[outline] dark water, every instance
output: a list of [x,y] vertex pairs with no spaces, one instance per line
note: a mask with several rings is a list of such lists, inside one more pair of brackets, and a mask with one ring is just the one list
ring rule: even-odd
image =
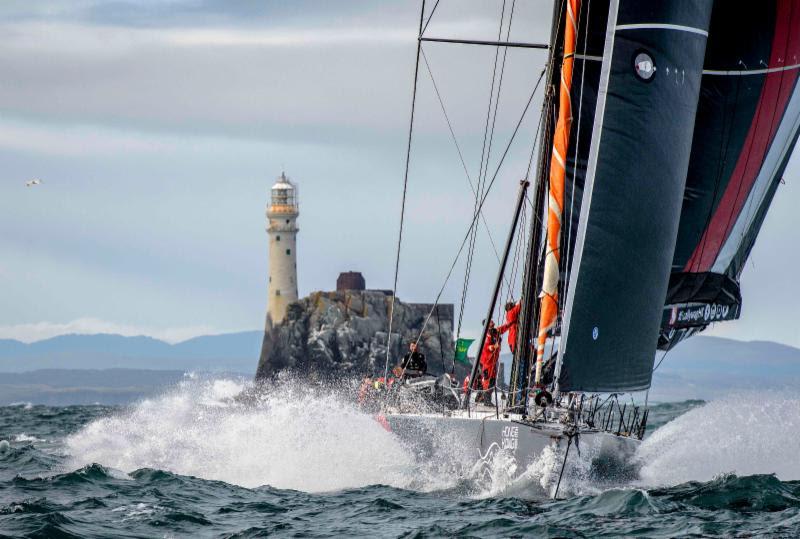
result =
[[[170,394],[127,408],[96,406],[53,407],[20,405],[0,408],[0,446],[0,537],[153,537],[366,536],[415,537],[460,536],[487,537],[532,536],[571,537],[800,537],[800,490],[797,437],[786,425],[800,425],[800,401],[781,397],[747,407],[728,418],[729,403],[707,404],[697,401],[653,406],[653,432],[641,448],[647,460],[640,482],[607,491],[573,477],[568,499],[556,501],[516,494],[510,497],[495,485],[482,490],[444,472],[427,469],[418,473],[385,432],[354,410],[336,409],[337,401],[292,392],[256,411],[227,406],[217,397],[237,390],[232,381],[228,386],[180,387]],[[731,440],[721,440],[709,425],[721,423]],[[696,438],[689,443],[675,429]],[[795,458],[786,463],[782,451]],[[778,439],[766,440],[769,431]]]

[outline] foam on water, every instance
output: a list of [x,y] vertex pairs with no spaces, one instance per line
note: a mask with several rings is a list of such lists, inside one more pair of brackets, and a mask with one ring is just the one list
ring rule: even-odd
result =
[[741,476],[756,474],[776,474],[780,480],[800,480],[800,461],[797,457],[800,446],[797,430],[800,425],[800,399],[796,396],[776,394],[760,395],[754,393],[726,397],[691,410],[661,427],[643,442],[636,455],[642,465],[640,475],[642,483],[649,486],[667,486],[689,481],[706,481],[725,473],[734,473]]
[[371,416],[360,411],[345,396],[287,381],[274,387],[255,403],[243,404],[229,398],[249,387],[249,382],[218,379],[202,381],[189,379],[164,396],[143,401],[120,413],[91,422],[65,441],[74,466],[98,463],[128,472],[142,468],[155,468],[249,487],[266,486],[316,492],[382,484],[403,488],[432,489],[442,487],[433,476],[420,487],[413,456]]
[[[424,461],[355,404],[349,393],[284,380],[253,402],[245,403],[232,398],[251,386],[249,381],[226,379],[204,380],[190,378],[160,397],[145,400],[122,411],[91,422],[65,440],[72,469],[94,463],[128,472],[147,467],[250,487],[265,486],[314,492],[337,490],[380,484],[406,489],[428,491],[461,488],[465,479],[472,482],[466,491],[481,498],[501,496],[540,497],[554,488],[564,453],[547,450],[513,481],[515,463],[500,452],[488,460],[450,440],[440,440],[445,453]],[[693,480],[706,481],[725,473],[743,475],[775,473],[781,480],[800,480],[800,459],[795,458],[800,447],[796,433],[800,423],[800,397],[780,395],[736,395],[697,407],[659,428],[641,444],[636,456],[641,468],[637,486],[667,486]],[[585,439],[579,451],[571,452],[559,494],[589,494],[609,488],[608,483],[595,484],[589,466],[595,452]]]

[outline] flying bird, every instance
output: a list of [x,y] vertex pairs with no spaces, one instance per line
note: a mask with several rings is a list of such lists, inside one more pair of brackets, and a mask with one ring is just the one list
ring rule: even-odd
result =
[[40,179],[31,179],[25,183],[26,187],[30,187],[34,186],[39,185],[42,183]]

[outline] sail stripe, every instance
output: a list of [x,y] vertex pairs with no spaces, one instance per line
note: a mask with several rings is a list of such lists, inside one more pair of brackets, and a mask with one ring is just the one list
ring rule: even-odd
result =
[[[795,87],[784,116],[794,120],[781,123],[777,132],[766,156],[762,167],[757,177],[749,197],[750,204],[757,208],[761,207],[770,190],[771,184],[776,178],[778,169],[784,164],[789,153],[793,148],[793,144],[800,126],[800,94]],[[757,215],[757,211],[740,212],[711,270],[716,273],[725,273],[739,249],[741,241]]]
[[[763,162],[767,151],[777,129],[784,114],[790,92],[798,77],[798,71],[776,71],[767,73],[754,117],[743,146],[744,150],[740,153],[735,169],[709,224],[684,268],[686,272],[708,272],[716,260],[725,241],[729,236],[734,224],[734,218],[743,208]],[[792,35],[792,29],[800,26],[800,9],[792,10],[792,1],[779,1],[770,56],[769,66],[774,66],[782,62],[784,57],[800,55],[800,41],[797,34]]]
[[550,170],[548,215],[547,228],[548,255],[545,260],[544,274],[541,294],[540,317],[536,363],[535,383],[540,385],[545,343],[549,330],[555,326],[558,314],[558,282],[559,276],[562,209],[564,205],[564,199],[566,172],[564,157],[567,153],[572,121],[571,92],[577,31],[576,18],[579,12],[580,0],[567,0],[566,12],[572,24],[565,24],[564,30],[563,57],[560,78],[559,103],[558,117],[553,138],[553,155],[555,159],[551,161]]
[[680,31],[698,34],[708,37],[708,32],[701,29],[688,26],[672,24],[650,23],[642,23],[638,24],[631,24],[617,25],[615,28],[616,31],[625,30],[652,29],[659,29]]
[[800,68],[800,62],[792,65],[759,69],[745,70],[713,70],[709,69],[703,70],[703,75],[728,76],[742,76],[767,74],[797,69]]
[[553,156],[561,167],[565,169],[566,168],[565,163],[563,157],[559,154],[558,150],[555,146],[553,149]]
[[[777,67],[757,69],[733,70],[725,70],[703,69],[703,75],[720,76],[743,76],[760,75],[785,71],[800,69],[800,63],[790,65]],[[602,62],[602,57],[589,55],[577,54],[574,57],[580,60]]]
[[[585,202],[580,211],[588,213],[591,206],[593,188],[604,118],[616,34],[613,30],[618,19],[619,0],[610,0],[601,70],[597,93],[597,99],[586,173],[583,198]],[[586,221],[579,222],[575,243],[570,282],[576,281],[580,272],[582,256],[586,230]],[[559,346],[559,350],[553,378],[559,383],[563,358],[563,346]],[[571,318],[571,309],[567,309],[562,323],[561,336],[568,334]],[[574,297],[574,287],[570,286],[567,290],[567,305],[573,303]]]

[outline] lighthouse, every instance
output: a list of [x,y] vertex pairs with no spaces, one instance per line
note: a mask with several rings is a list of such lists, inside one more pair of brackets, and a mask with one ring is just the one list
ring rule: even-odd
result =
[[267,329],[273,324],[278,324],[284,319],[288,304],[298,299],[296,252],[297,220],[299,213],[299,205],[297,188],[283,172],[271,189],[271,198],[266,210],[267,224],[266,228],[269,240],[269,275],[268,298]]

